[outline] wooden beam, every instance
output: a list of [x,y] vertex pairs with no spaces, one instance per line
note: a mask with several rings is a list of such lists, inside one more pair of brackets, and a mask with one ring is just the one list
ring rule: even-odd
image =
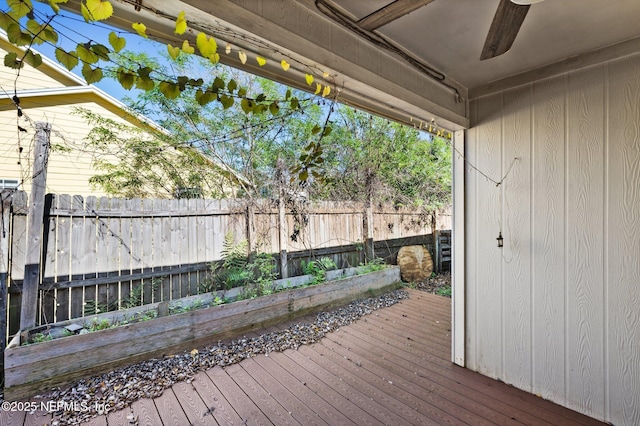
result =
[[360,27],[368,31],[372,31],[385,25],[409,13],[430,3],[435,0],[395,0],[395,1],[359,20],[357,23]]
[[0,360],[0,379],[4,384],[4,351],[6,346],[7,332],[7,306],[8,296],[7,292],[9,272],[9,263],[10,231],[9,227],[11,203],[13,191],[9,190],[0,190],[0,334],[0,345],[2,358]]
[[37,308],[43,235],[43,225],[47,168],[50,145],[50,132],[51,128],[48,123],[36,122],[36,129],[32,183],[28,224],[27,246],[24,273],[20,326],[20,330],[24,332],[36,325]]

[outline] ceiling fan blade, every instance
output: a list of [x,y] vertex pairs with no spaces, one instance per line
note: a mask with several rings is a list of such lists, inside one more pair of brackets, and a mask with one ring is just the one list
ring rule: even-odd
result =
[[509,0],[500,0],[499,4],[489,30],[480,58],[481,61],[501,55],[508,51],[511,47],[529,10],[530,5],[518,5]]

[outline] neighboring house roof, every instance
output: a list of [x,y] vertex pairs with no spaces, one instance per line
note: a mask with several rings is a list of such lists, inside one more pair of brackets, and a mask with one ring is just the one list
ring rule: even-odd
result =
[[[112,114],[116,118],[122,119],[134,127],[144,127],[154,131],[169,134],[166,130],[151,120],[130,110],[125,104],[94,85],[90,85],[82,78],[42,54],[42,64],[37,68],[26,66],[21,69],[19,80],[26,88],[14,89],[14,77],[8,78],[1,76],[9,73],[0,73],[0,113],[7,113],[17,110],[13,100],[15,95],[19,100],[20,107],[27,112],[31,109],[39,108],[48,120],[63,122],[69,119],[70,109],[55,110],[54,107],[63,107],[96,105]],[[198,152],[216,168],[239,183],[247,184],[246,180],[230,167],[203,153]],[[8,39],[5,32],[0,30],[0,50],[19,53],[24,51],[11,43]],[[15,128],[15,121],[9,121],[9,117],[5,115],[4,119],[0,123],[0,127],[11,123],[13,132]],[[16,143],[5,136],[3,142]],[[11,70],[4,66],[2,70]],[[8,151],[0,150],[0,154]]]

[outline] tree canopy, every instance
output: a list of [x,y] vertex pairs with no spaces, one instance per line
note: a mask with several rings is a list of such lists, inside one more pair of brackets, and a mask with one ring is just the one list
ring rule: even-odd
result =
[[[11,52],[4,59],[5,65],[15,69],[18,75],[25,62],[37,67],[42,60],[30,47],[44,43],[56,45],[55,58],[70,71],[79,67],[86,81],[92,83],[107,77],[115,79],[126,89],[137,89],[136,95],[125,100],[133,110],[150,117],[166,129],[150,139],[142,136],[133,129],[118,128],[118,124],[80,111],[93,126],[89,143],[97,150],[103,149],[104,158],[114,158],[114,153],[129,153],[113,163],[99,158],[97,163],[102,172],[92,181],[114,195],[175,194],[178,189],[188,189],[203,196],[224,196],[231,181],[242,189],[233,195],[271,196],[275,194],[276,176],[283,172],[278,164],[289,164],[287,174],[291,194],[301,190],[317,199],[345,199],[366,202],[387,202],[431,211],[449,203],[451,188],[451,151],[447,140],[439,136],[427,136],[415,129],[337,104],[330,76],[309,71],[304,78],[310,92],[303,92],[221,65],[219,55],[238,55],[241,61],[255,60],[259,66],[275,59],[285,72],[291,65],[286,58],[252,56],[229,44],[220,50],[214,37],[198,32],[193,46],[187,37],[180,46],[167,45],[165,57],[152,57],[145,53],[134,53],[126,49],[126,41],[118,31],[111,31],[106,40],[79,40],[73,49],[63,49],[59,41],[61,30],[56,25],[61,0],[50,0],[51,14],[37,11],[30,0],[8,0],[8,11],[0,13],[0,27],[4,28],[11,42],[26,49],[23,56]],[[82,14],[87,23],[108,19],[113,11],[109,1],[83,0]],[[181,12],[175,19],[175,35],[184,35],[188,27],[188,18]],[[146,38],[144,23],[136,23],[131,30]],[[107,139],[120,148],[110,153],[106,148]],[[203,168],[212,164],[214,172],[205,172]],[[115,136],[116,132],[128,134],[127,138]],[[19,98],[13,98],[19,110]]]

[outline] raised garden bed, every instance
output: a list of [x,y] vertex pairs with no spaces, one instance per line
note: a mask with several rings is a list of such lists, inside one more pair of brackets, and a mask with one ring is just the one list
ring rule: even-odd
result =
[[[309,283],[312,277],[281,280],[277,287],[285,289],[269,295],[201,309],[196,309],[177,314],[157,317],[149,320],[130,323],[98,331],[51,340],[20,347],[20,337],[16,336],[5,351],[5,400],[12,400],[25,398],[54,386],[64,385],[80,378],[103,373],[123,365],[199,347],[288,319],[292,319],[310,313],[332,308],[366,296],[376,295],[397,287],[400,280],[399,267],[390,267],[382,270],[355,276],[357,269],[332,271],[334,277],[346,277],[335,281],[329,281],[320,285],[300,288],[295,288]],[[124,318],[131,318],[140,312],[161,311],[167,307],[161,303],[77,320],[75,322],[109,318],[112,322]],[[213,299],[218,295],[194,296],[179,301],[187,306],[192,299],[206,302],[206,297]],[[234,295],[227,292],[223,297],[230,298]],[[71,322],[54,325],[63,327]]]

